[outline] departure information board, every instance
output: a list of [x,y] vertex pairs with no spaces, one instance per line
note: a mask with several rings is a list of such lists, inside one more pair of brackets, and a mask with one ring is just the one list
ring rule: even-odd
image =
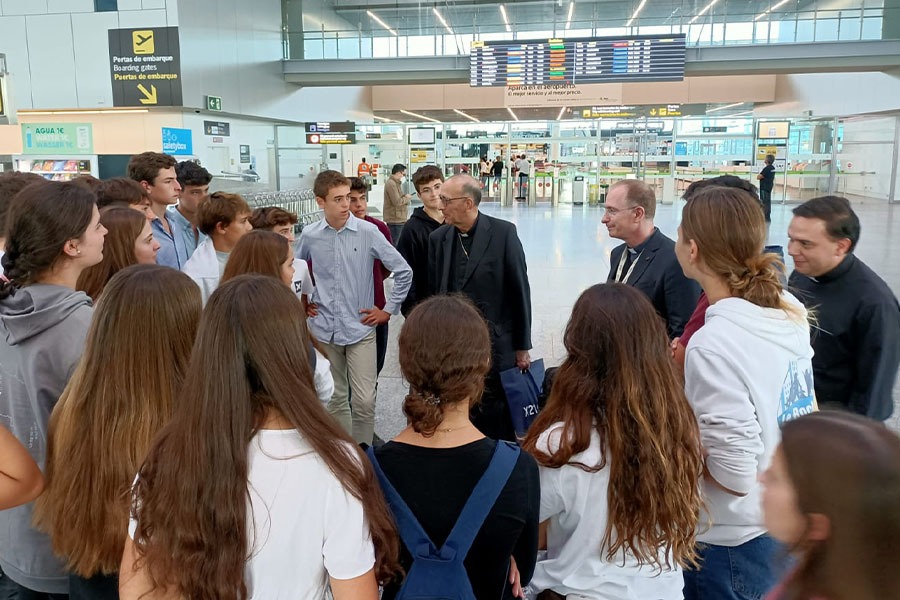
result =
[[555,39],[528,41],[477,41],[472,43],[470,55],[470,86],[507,86],[602,83],[638,81],[683,81],[685,69],[685,34],[659,36],[636,36],[616,38]]

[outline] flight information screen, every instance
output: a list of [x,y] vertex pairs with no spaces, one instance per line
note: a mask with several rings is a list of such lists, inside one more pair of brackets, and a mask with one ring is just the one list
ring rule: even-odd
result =
[[470,86],[505,86],[602,83],[640,81],[683,81],[685,69],[685,34],[668,35],[522,41],[477,41],[472,44],[470,55]]

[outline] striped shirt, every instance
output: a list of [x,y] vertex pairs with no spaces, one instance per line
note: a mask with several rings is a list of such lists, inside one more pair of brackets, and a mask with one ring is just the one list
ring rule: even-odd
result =
[[310,301],[318,305],[318,315],[309,319],[310,329],[319,341],[345,346],[359,342],[373,331],[374,327],[364,325],[361,321],[365,316],[359,311],[374,308],[374,286],[373,269],[375,260],[380,260],[394,275],[394,286],[383,310],[396,315],[412,283],[412,270],[403,258],[374,225],[356,218],[351,213],[346,224],[339,231],[332,228],[324,219],[302,230],[296,257],[312,263],[312,274],[316,285]]

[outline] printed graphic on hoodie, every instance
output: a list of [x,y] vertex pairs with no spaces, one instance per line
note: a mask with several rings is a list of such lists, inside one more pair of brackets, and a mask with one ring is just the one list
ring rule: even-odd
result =
[[813,374],[811,361],[805,358],[801,361],[791,360],[787,374],[783,382],[779,405],[778,418],[779,426],[800,416],[811,413],[816,409]]

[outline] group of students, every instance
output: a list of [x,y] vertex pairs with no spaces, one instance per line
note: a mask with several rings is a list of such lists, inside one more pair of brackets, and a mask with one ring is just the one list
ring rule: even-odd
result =
[[[596,284],[577,298],[563,338],[567,356],[555,375],[549,399],[520,446],[488,438],[473,423],[469,412],[482,395],[493,356],[491,325],[464,294],[423,294],[421,266],[405,259],[351,201],[353,187],[338,173],[322,172],[314,189],[326,219],[304,230],[295,255],[289,243],[292,215],[275,208],[251,210],[241,198],[217,193],[197,203],[198,230],[207,235],[180,270],[149,264],[155,247],[144,216],[130,208],[98,208],[99,193],[79,183],[36,182],[17,193],[4,215],[4,278],[0,289],[0,598],[324,598],[328,589],[336,600],[417,597],[583,599],[755,598],[853,600],[900,597],[900,580],[891,571],[900,555],[900,439],[877,422],[847,414],[812,410],[808,313],[782,286],[777,257],[762,252],[767,230],[759,203],[741,190],[711,186],[687,198],[675,252],[686,275],[700,283],[710,303],[705,322],[686,347],[684,370],[673,358],[665,325],[644,293],[621,283]],[[376,335],[372,329],[401,309],[407,317],[399,336],[399,363],[409,389],[402,406],[409,425],[394,439],[365,453],[359,443],[371,444]],[[397,243],[414,248],[440,224],[439,169],[412,178],[425,204]],[[114,256],[111,211],[130,210],[144,221],[121,227],[128,264],[86,277]],[[383,307],[372,306],[377,268],[394,272],[394,285]],[[219,270],[214,286],[189,268],[196,255]],[[104,281],[87,294],[84,281]]]

